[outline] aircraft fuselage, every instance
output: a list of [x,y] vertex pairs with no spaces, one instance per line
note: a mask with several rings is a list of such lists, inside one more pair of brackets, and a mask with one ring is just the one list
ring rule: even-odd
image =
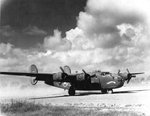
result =
[[94,90],[109,89],[113,89],[118,88],[124,85],[124,81],[125,81],[121,76],[117,75],[109,74],[103,75],[100,73],[96,73],[94,77],[90,78],[86,77],[84,73],[80,73],[73,76],[68,77],[70,78],[69,82],[64,82],[62,74],[64,73],[59,72],[61,73],[57,73],[53,74],[52,79],[51,77],[46,79],[45,82],[46,84],[58,87],[65,89],[69,89],[69,87],[73,85],[74,86],[76,90]]

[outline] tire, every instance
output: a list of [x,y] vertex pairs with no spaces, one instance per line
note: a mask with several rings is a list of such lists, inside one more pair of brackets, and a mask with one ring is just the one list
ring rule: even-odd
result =
[[102,94],[106,94],[107,93],[107,89],[103,89],[101,90]]
[[112,88],[111,90],[108,90],[108,94],[112,94],[113,92]]
[[74,87],[71,86],[68,91],[68,93],[70,96],[74,96],[75,95],[75,91]]

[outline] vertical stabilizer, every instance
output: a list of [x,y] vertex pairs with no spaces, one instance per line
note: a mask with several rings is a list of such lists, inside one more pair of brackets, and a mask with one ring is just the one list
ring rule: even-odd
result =
[[[29,68],[29,72],[32,73],[38,73],[38,70],[35,64],[32,64]],[[32,85],[36,85],[38,81],[37,77],[32,77],[31,80],[30,80]]]
[[35,64],[32,64],[29,69],[29,72],[32,73],[38,73],[38,70]]

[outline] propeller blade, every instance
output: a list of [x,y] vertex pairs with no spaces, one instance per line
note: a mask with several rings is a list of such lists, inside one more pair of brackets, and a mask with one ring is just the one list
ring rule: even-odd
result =
[[133,78],[137,77],[135,76],[137,75],[132,75]]
[[127,69],[129,68],[126,69],[129,74],[130,74],[129,70]]
[[130,74],[136,75],[140,74],[144,74],[144,72],[139,72],[141,73],[132,73]]
[[65,81],[69,79],[68,76],[67,72],[66,74],[63,68],[61,66],[60,69],[62,71],[62,75],[63,81]]
[[60,69],[63,73],[65,73],[63,68],[61,66]]
[[86,74],[87,74],[85,70],[83,68],[82,71]]
[[127,85],[129,83],[133,75],[131,74],[128,68],[126,69],[128,73],[127,78]]
[[83,68],[82,70],[84,73],[86,78],[91,78],[95,76],[96,75],[91,75],[87,73],[86,72]]
[[131,78],[127,80],[127,85],[131,79]]
[[127,78],[127,85],[129,83],[132,77],[132,74],[128,71],[130,70],[126,69],[128,73]]
[[136,73],[129,73],[131,72],[127,69],[126,69],[128,73],[127,78],[127,83],[129,83],[132,77],[136,77],[136,75],[140,74],[144,74],[144,72]]
[[120,68],[118,71],[118,75],[120,72]]

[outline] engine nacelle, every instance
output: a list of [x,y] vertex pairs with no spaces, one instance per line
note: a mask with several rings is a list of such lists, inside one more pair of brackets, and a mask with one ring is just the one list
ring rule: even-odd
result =
[[53,75],[53,81],[62,81],[63,79],[63,73],[59,72],[54,74]]

